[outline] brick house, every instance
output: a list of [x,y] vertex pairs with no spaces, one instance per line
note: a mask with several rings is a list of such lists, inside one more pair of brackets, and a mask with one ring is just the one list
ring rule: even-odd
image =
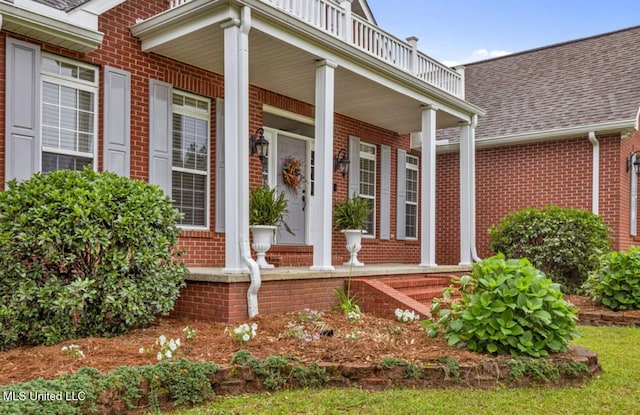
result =
[[[479,256],[489,256],[487,230],[512,211],[531,206],[557,205],[588,210],[600,215],[611,229],[613,249],[622,250],[637,242],[637,177],[627,165],[636,161],[635,151],[640,150],[640,136],[638,129],[640,98],[640,62],[632,57],[640,54],[640,26],[545,47],[467,65],[465,69],[466,100],[486,110],[486,115],[479,119],[476,129],[476,238]],[[451,186],[457,182],[458,166],[457,144],[455,131],[438,131],[437,204],[437,263],[448,263],[456,259],[458,243],[455,237],[458,227],[451,212],[457,203],[458,189]]]
[[[0,120],[0,188],[10,179],[22,180],[36,173],[88,165],[161,186],[184,215],[180,242],[193,273],[176,306],[178,314],[229,321],[245,318],[253,279],[248,274],[246,251],[249,242],[248,203],[249,188],[265,183],[286,193],[291,213],[287,219],[296,235],[280,232],[267,257],[280,267],[262,274],[260,293],[261,310],[267,312],[329,307],[335,300],[331,289],[341,287],[348,273],[338,265],[347,259],[344,236],[332,227],[332,204],[354,193],[371,201],[374,208],[359,257],[366,265],[359,276],[439,272],[448,264],[466,267],[478,256],[486,255],[486,228],[508,212],[521,206],[552,203],[591,208],[592,160],[599,161],[598,207],[616,233],[617,247],[629,244],[633,176],[625,172],[625,163],[638,139],[621,138],[636,122],[638,84],[626,72],[602,86],[607,100],[596,116],[590,110],[587,84],[567,93],[567,102],[549,98],[550,90],[571,84],[556,77],[556,65],[545,69],[543,52],[570,47],[570,43],[451,70],[419,51],[416,38],[401,40],[379,27],[365,0],[0,0],[0,72]],[[624,51],[610,57],[603,49],[588,64],[614,74],[622,63],[637,66],[623,56],[634,56],[640,42],[627,41]],[[282,183],[281,168],[287,156],[302,161],[306,182],[296,193]],[[262,136],[270,143],[265,159],[251,153],[249,140]],[[589,76],[581,56],[568,60],[576,75]],[[333,163],[345,153],[350,160],[348,175],[336,170]],[[535,61],[527,70],[508,64],[529,56]],[[528,75],[534,70],[536,79],[550,78],[536,90]],[[574,108],[579,118],[560,108]]]
[[[371,200],[375,211],[368,221],[366,238],[359,258],[366,263],[407,263],[435,265],[435,128],[454,127],[469,140],[472,121],[483,111],[464,101],[462,75],[417,51],[417,40],[401,41],[377,27],[366,2],[323,0],[280,1],[126,0],[18,0],[0,3],[5,99],[0,183],[62,168],[80,168],[86,164],[159,185],[184,214],[181,245],[187,249],[186,262],[192,266],[222,267],[225,273],[246,273],[239,246],[249,240],[248,192],[263,181],[286,192],[290,205],[288,221],[295,229],[295,236],[282,231],[270,254],[280,265],[301,266],[327,272],[345,260],[344,237],[332,228],[332,203],[354,192]],[[280,172],[285,157],[293,156],[302,161],[307,179],[302,191],[294,194],[283,185]],[[264,171],[260,158],[250,155],[250,136],[263,134],[270,144]],[[334,157],[344,148],[351,162],[348,176],[334,171]],[[427,137],[421,152],[410,148],[410,132],[420,131]],[[468,230],[461,238],[469,246]]]
[[[250,278],[248,200],[250,187],[265,183],[286,193],[289,203],[288,224],[296,231],[294,236],[281,231],[267,258],[278,265],[307,270],[304,283],[293,281],[297,291],[288,295],[285,275],[262,275],[260,295],[264,311],[278,310],[283,297],[300,297],[300,287],[305,287],[305,298],[297,306],[323,307],[334,300],[331,288],[340,287],[345,274],[335,267],[348,258],[343,235],[332,227],[332,204],[354,193],[371,201],[375,211],[369,218],[360,258],[366,264],[412,264],[425,270],[436,269],[436,129],[454,128],[462,141],[463,166],[473,160],[473,128],[484,110],[464,100],[463,74],[439,63],[418,50],[417,39],[400,40],[379,27],[365,1],[333,0],[0,0],[2,76],[0,106],[0,184],[63,168],[78,169],[87,165],[159,185],[184,215],[180,245],[186,249],[185,262],[195,270],[213,266],[215,273],[193,274],[175,309],[180,313],[231,321],[246,316]],[[470,168],[463,167],[459,205],[460,256],[451,263],[471,264],[473,199],[468,196],[474,180]],[[282,183],[281,168],[287,156],[302,161],[306,183],[295,193]],[[256,157],[250,149],[250,139],[263,136],[269,143],[267,158]],[[334,163],[343,154],[350,160],[348,175],[335,170]],[[418,149],[411,148],[411,135],[425,138]]]

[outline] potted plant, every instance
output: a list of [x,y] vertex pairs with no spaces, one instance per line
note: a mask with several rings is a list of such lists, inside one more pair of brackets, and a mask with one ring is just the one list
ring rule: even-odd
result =
[[361,239],[366,230],[364,230],[366,219],[373,212],[369,200],[359,197],[355,192],[352,197],[342,202],[336,202],[334,209],[334,216],[335,226],[345,234],[347,251],[350,253],[350,259],[342,265],[355,266],[364,266],[364,264],[357,259],[357,254],[361,248]]
[[278,193],[276,188],[265,187],[255,187],[250,190],[249,205],[249,222],[253,237],[252,248],[256,251],[257,257],[257,263],[260,268],[273,268],[274,266],[266,261],[265,256],[266,252],[270,249],[275,231],[279,226],[284,226],[287,231],[292,233],[284,219],[288,213],[288,202],[283,192]]

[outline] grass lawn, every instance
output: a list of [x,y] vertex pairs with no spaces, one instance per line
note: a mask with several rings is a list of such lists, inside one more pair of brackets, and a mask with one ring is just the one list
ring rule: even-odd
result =
[[232,414],[397,414],[509,414],[527,415],[576,414],[640,414],[640,328],[581,327],[582,337],[574,342],[597,353],[605,374],[581,387],[565,388],[536,388],[476,390],[463,388],[443,390],[392,390],[380,392],[372,392],[348,389],[305,390],[218,398],[216,401],[195,409],[170,412],[175,415]]

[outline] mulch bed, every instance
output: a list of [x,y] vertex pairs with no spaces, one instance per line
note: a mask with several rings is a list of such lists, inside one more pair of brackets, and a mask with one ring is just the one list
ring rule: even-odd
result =
[[[392,357],[415,363],[435,361],[445,356],[458,361],[460,365],[476,364],[488,358],[484,355],[448,346],[441,337],[434,339],[428,338],[417,322],[405,323],[366,314],[360,322],[349,322],[340,312],[326,311],[320,323],[312,321],[301,321],[307,313],[287,313],[261,316],[250,321],[258,324],[257,336],[247,343],[239,344],[232,339],[229,333],[237,324],[214,323],[173,318],[164,318],[149,327],[134,330],[125,335],[113,338],[88,338],[73,340],[50,346],[21,347],[0,353],[0,385],[23,382],[39,378],[52,379],[63,374],[72,373],[87,365],[106,373],[119,366],[140,366],[156,363],[157,340],[160,335],[175,339],[180,338],[182,343],[178,356],[194,361],[210,361],[221,365],[229,364],[237,350],[246,349],[261,360],[271,356],[292,355],[304,362],[331,362],[335,364],[374,364],[386,357]],[[583,297],[570,296],[566,298],[580,308],[581,312],[602,312],[607,311]],[[62,346],[77,345],[84,352],[85,358],[74,358],[61,351]],[[194,340],[187,341],[183,329],[188,326],[198,331]],[[153,353],[139,353],[140,348],[151,349]],[[630,313],[640,318],[640,309]],[[312,334],[325,333],[314,339]]]

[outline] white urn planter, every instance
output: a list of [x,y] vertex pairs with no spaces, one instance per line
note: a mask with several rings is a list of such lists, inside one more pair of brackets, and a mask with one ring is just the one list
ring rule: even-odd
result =
[[347,266],[358,266],[356,267],[364,266],[364,264],[358,260],[357,255],[361,248],[361,244],[362,236],[367,230],[344,230],[340,232],[345,233],[346,243],[346,248],[350,255],[350,259],[342,265]]
[[268,268],[274,268],[274,265],[270,264],[266,261],[265,254],[270,248],[273,241],[273,237],[274,233],[277,228],[276,226],[262,225],[254,225],[250,227],[253,237],[252,247],[256,252],[257,259],[256,261],[259,267],[263,269]]

